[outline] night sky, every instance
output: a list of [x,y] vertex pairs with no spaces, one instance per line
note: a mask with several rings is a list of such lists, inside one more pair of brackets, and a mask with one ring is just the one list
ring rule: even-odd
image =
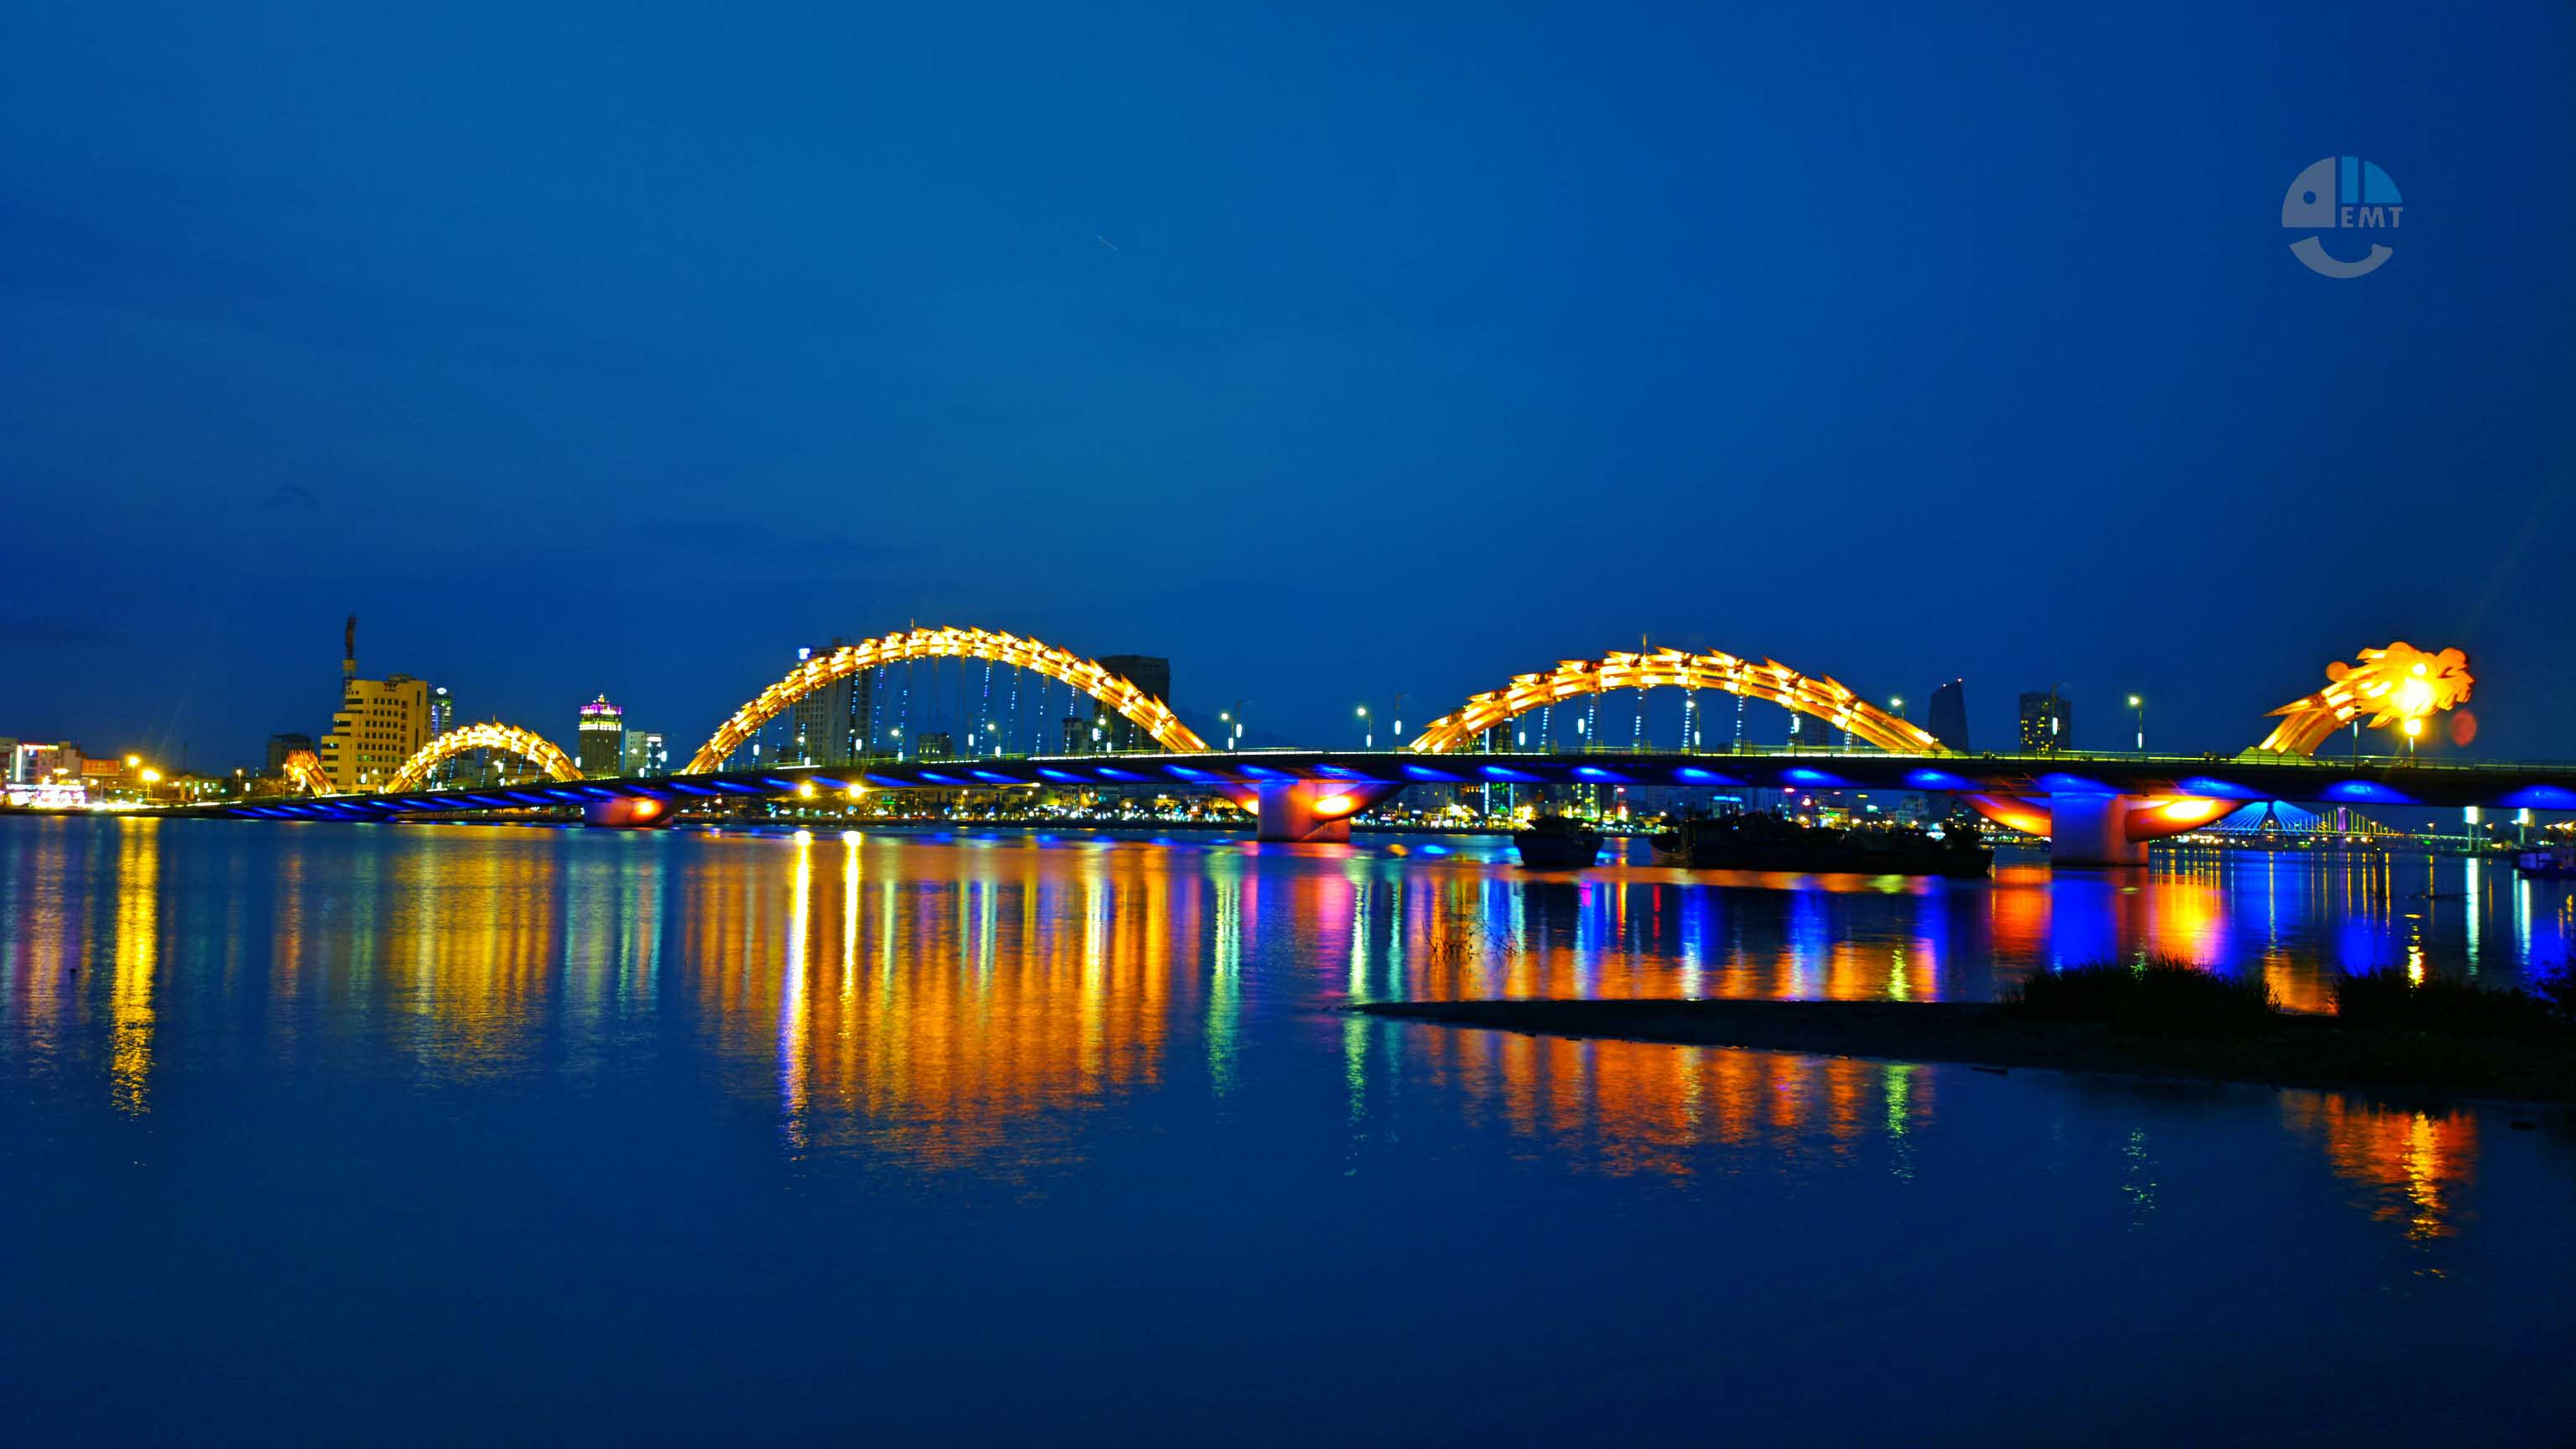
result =
[[[2576,429],[2576,14],[2563,4],[2053,7],[1328,7],[982,6],[533,9],[12,6],[0,40],[0,734],[172,751],[204,770],[252,762],[268,732],[327,727],[345,613],[361,615],[361,667],[448,683],[464,706],[570,738],[576,703],[603,689],[682,753],[810,643],[935,621],[1009,628],[1088,653],[1168,654],[1181,707],[1208,716],[1242,698],[1265,735],[1347,745],[1353,702],[1406,692],[1410,717],[1562,658],[1655,641],[1773,656],[1882,698],[1966,676],[1979,744],[2001,743],[2017,690],[2065,684],[2082,745],[2125,745],[2125,693],[2152,698],[2151,744],[2236,750],[2333,658],[2395,638],[2470,651],[2483,755],[2576,756],[2576,653],[2566,561]],[[2305,271],[2278,219],[2291,177],[2337,153],[2380,164],[2408,204],[2387,266],[2350,281]]]

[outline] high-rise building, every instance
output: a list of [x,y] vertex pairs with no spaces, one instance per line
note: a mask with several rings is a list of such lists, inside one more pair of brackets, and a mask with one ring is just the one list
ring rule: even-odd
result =
[[455,728],[455,701],[449,689],[444,686],[431,687],[429,694],[429,731],[433,739],[449,732]]
[[1098,727],[1092,718],[1070,714],[1061,720],[1061,754],[1078,755],[1093,752],[1092,734]]
[[[1110,655],[1101,657],[1097,662],[1110,672],[1124,677],[1145,693],[1168,704],[1171,692],[1171,673],[1168,658],[1149,656]],[[1095,703],[1093,717],[1103,732],[1103,748],[1120,751],[1160,747],[1132,722],[1107,705]]]
[[655,732],[646,732],[629,728],[625,733],[623,744],[622,773],[629,778],[660,776],[668,773],[668,757],[663,734]]
[[341,707],[333,716],[332,730],[318,743],[321,762],[337,791],[356,791],[374,788],[391,778],[429,739],[428,688],[423,680],[397,673],[380,680],[347,678]]
[[624,730],[621,708],[606,700],[604,693],[579,709],[576,762],[583,776],[589,778],[611,778],[620,774],[623,766]]
[[2045,692],[2024,692],[2019,695],[2019,728],[2021,749],[2028,753],[2054,753],[2071,746],[2071,703],[2053,689]]
[[953,733],[946,731],[919,732],[914,737],[913,759],[931,762],[954,758]]
[[[780,751],[781,763],[840,765],[861,761],[870,753],[873,700],[873,671],[861,670],[834,680],[792,702],[788,715],[790,738]],[[811,657],[813,649],[799,649],[799,660]],[[837,649],[847,641],[836,638],[828,648]]]
[[1930,701],[1927,727],[1945,748],[1965,753],[1971,749],[1969,730],[1964,701],[1963,680],[1954,679],[1937,688]]

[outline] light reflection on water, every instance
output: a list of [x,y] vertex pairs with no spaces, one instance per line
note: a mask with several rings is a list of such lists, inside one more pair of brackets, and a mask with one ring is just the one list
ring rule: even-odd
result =
[[2460,861],[2195,856],[2135,876],[2006,864],[1991,884],[1689,876],[1642,865],[1529,876],[1488,841],[1307,847],[989,835],[645,836],[542,829],[0,822],[0,1080],[28,1133],[102,1142],[178,1110],[196,1124],[244,1088],[369,1094],[397,1136],[501,1100],[541,1121],[549,1104],[633,1097],[751,1114],[789,1180],[964,1195],[1075,1192],[1091,1173],[1195,1173],[1135,1142],[1169,1135],[1181,1155],[1282,1146],[1246,1215],[1323,1213],[1332,1196],[1287,1167],[1318,1130],[1333,1134],[1341,1177],[1422,1171],[1482,1143],[1525,1170],[1690,1201],[1758,1182],[1852,1197],[1958,1190],[1986,1179],[2103,1206],[2127,1234],[2153,1234],[2249,1151],[2279,1180],[2264,1190],[2317,1201],[2404,1258],[2403,1273],[2443,1281],[2485,1228],[2483,1170],[2499,1136],[2558,1153],[2519,1177],[2544,1197],[2576,1188],[2559,1123],[2535,1137],[2498,1132],[2493,1112],[2407,1109],[2334,1094],[2158,1089],[1937,1067],[1425,1029],[1330,1012],[1346,1000],[1501,995],[1981,1000],[2034,965],[2163,953],[2263,976],[2290,1006],[2322,1009],[2333,972],[2430,957],[2503,982],[2566,957],[2570,895]]
[[[2031,965],[2164,954],[2262,974],[2290,1007],[2325,1009],[2332,972],[2438,955],[2509,982],[2529,963],[2564,959],[2570,899],[2472,862],[2221,855],[2163,865],[2146,877],[2005,864],[1991,883],[1713,876],[1627,866],[1576,876],[1519,873],[1489,841],[1421,851],[894,833],[613,839],[582,850],[557,831],[294,828],[270,838],[145,823],[40,826],[11,835],[0,890],[0,1001],[29,1064],[60,1063],[104,1016],[104,1087],[119,1112],[148,1113],[166,974],[197,998],[260,972],[273,1051],[295,1055],[323,1011],[352,1012],[423,1080],[453,1086],[535,1070],[542,1058],[589,1076],[677,993],[725,1061],[767,1057],[773,1069],[730,1087],[775,1098],[791,1153],[866,1151],[934,1169],[1006,1158],[1023,1172],[1068,1149],[1068,1119],[1164,1081],[1182,1022],[1208,1089],[1221,1099],[1237,1084],[1247,1008],[1403,997],[1576,996],[1982,999]],[[1896,1133],[1931,1101],[1928,1079],[1842,1062],[1389,1030],[1353,1019],[1339,1026],[1353,1094],[1397,1052],[1457,1091],[1460,1111],[1626,1171],[1688,1172],[1687,1148],[1710,1144],[1840,1142],[1863,1130]],[[2428,1126],[2439,1149],[2387,1148],[2433,1119],[2309,1105],[2291,1117],[2348,1176],[2403,1188],[2427,1232],[2445,1217],[2438,1185],[2469,1172],[2473,1127]],[[184,845],[188,879],[164,879],[164,841]]]

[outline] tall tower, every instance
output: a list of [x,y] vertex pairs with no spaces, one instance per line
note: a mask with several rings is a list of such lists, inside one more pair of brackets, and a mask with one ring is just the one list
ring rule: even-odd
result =
[[624,732],[621,709],[601,694],[593,702],[580,706],[576,759],[582,775],[591,778],[614,777],[620,773],[623,763]]
[[355,637],[358,617],[351,613],[346,619],[344,626],[344,656],[342,674],[344,700],[350,685],[357,679],[357,668],[355,660]]
[[1965,704],[1963,679],[1954,679],[1937,687],[1930,701],[1928,727],[1945,748],[1964,753],[1971,749]]

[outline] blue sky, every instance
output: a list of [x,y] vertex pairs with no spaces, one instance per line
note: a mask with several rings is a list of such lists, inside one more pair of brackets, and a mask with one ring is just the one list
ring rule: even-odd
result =
[[[809,642],[932,621],[1010,628],[1087,652],[1168,654],[1184,708],[1246,701],[1272,733],[1334,743],[1355,700],[1407,693],[1413,713],[1558,659],[1654,639],[1772,656],[1883,697],[1966,676],[1981,744],[2004,733],[2014,691],[2064,682],[2083,743],[2120,744],[2118,695],[2148,693],[2160,743],[2233,750],[2335,657],[2395,638],[2471,651],[2485,754],[2576,756],[2567,581],[2576,292],[2576,17],[2564,7],[1749,8],[1312,6],[630,10],[18,7],[0,33],[0,733],[185,748],[200,767],[244,762],[268,732],[326,723],[344,613],[362,615],[362,663],[450,683],[466,706],[568,736],[575,704],[605,689],[640,721],[693,741]],[[2380,164],[2409,203],[2390,264],[2351,281],[2313,276],[2288,255],[2281,191],[2312,160],[2344,153]]]

